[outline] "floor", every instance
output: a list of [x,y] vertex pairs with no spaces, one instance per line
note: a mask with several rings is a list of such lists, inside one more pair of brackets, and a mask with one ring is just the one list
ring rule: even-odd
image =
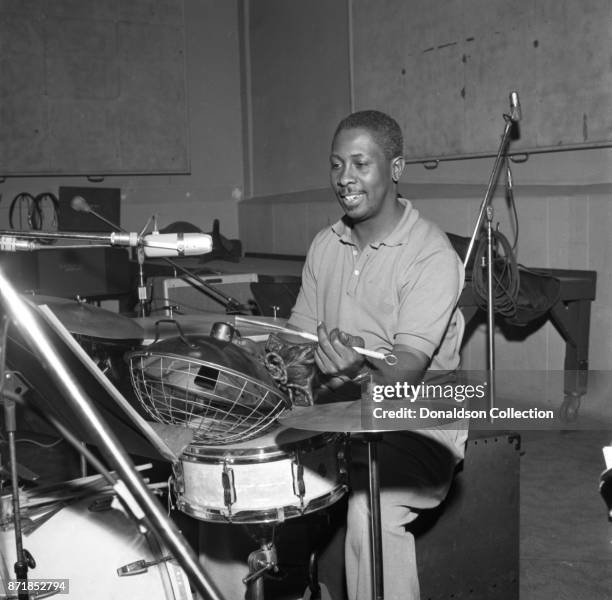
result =
[[612,444],[612,431],[583,430],[559,432],[522,432],[524,454],[521,458],[520,541],[520,600],[609,600],[612,596],[612,523],[608,522],[604,503],[598,491],[599,476],[604,469],[602,446]]

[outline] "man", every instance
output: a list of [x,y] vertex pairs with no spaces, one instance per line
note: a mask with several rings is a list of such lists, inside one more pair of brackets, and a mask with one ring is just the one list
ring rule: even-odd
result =
[[[315,237],[303,268],[302,287],[288,325],[318,334],[316,361],[328,388],[337,389],[367,371],[377,384],[418,383],[436,370],[451,372],[457,368],[464,321],[456,306],[463,284],[463,267],[443,231],[421,217],[409,201],[398,196],[398,182],[404,168],[402,132],[395,120],[379,111],[361,111],[350,115],[339,124],[333,138],[330,161],[331,184],[345,216]],[[414,541],[404,526],[416,517],[415,509],[435,507],[446,495],[457,463],[463,457],[466,429],[439,429],[425,431],[387,434],[379,448],[385,596],[388,600],[406,600],[419,598]],[[349,600],[371,600],[371,574],[369,552],[369,519],[367,497],[367,464],[362,447],[354,445],[345,554]],[[369,349],[392,353],[398,358],[396,365],[365,358],[351,347],[362,343]]]

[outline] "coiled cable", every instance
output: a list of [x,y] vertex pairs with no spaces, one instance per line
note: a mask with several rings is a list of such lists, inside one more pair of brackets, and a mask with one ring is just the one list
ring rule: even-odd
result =
[[[493,300],[494,312],[506,317],[512,317],[516,315],[520,285],[520,276],[517,262],[511,246],[506,237],[498,230],[491,231],[493,247]],[[486,260],[487,250],[487,238],[482,235],[475,253],[472,274],[472,285],[476,302],[480,308],[486,309],[488,304],[488,293]]]

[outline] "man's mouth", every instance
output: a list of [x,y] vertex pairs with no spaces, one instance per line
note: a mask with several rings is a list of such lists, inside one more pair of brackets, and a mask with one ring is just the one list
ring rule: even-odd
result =
[[343,196],[343,203],[348,207],[356,206],[365,197],[365,193],[355,193],[351,194],[347,194]]

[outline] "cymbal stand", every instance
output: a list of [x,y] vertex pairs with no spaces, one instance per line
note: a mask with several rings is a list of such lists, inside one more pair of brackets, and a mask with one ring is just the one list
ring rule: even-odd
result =
[[[0,341],[0,386],[1,398],[4,409],[5,428],[8,436],[9,454],[11,478],[11,489],[13,513],[13,519],[15,531],[16,557],[17,559],[13,566],[17,581],[27,581],[28,568],[35,568],[35,563],[31,555],[23,546],[19,497],[19,485],[17,467],[15,435],[16,429],[16,418],[15,401],[3,393],[6,378],[5,365],[5,354],[9,320],[5,313],[1,321],[2,337]],[[26,590],[20,587],[18,593],[18,600],[28,600],[29,596],[26,585]]]
[[274,526],[263,526],[255,528],[247,526],[250,536],[259,543],[259,548],[249,554],[248,560],[249,574],[241,580],[247,587],[247,591],[246,600],[264,600],[264,580],[263,576],[268,572],[278,572],[277,553],[274,541]]
[[380,481],[378,455],[378,443],[382,438],[382,434],[378,433],[365,433],[364,438],[368,447],[369,489],[370,521],[371,561],[372,587],[372,596],[374,600],[384,600],[383,566],[382,533],[381,520],[380,497]]

